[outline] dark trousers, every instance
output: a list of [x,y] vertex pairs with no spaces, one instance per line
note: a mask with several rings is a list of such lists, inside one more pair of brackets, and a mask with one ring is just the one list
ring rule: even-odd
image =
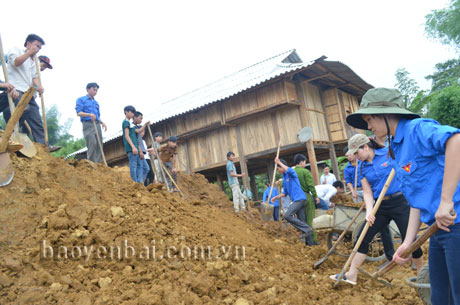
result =
[[300,201],[293,202],[289,207],[285,215],[285,217],[286,221],[296,228],[304,233],[308,233],[313,230],[312,229],[309,225],[306,224],[306,215],[305,211],[306,205],[306,200],[298,200]]
[[[406,200],[403,195],[401,195],[390,199],[382,201],[381,205],[375,216],[375,222],[368,230],[358,251],[360,253],[367,254],[368,252],[369,244],[377,233],[382,231],[386,226],[387,228],[392,219],[396,224],[400,232],[403,241],[405,239],[409,218],[410,208]],[[423,254],[422,250],[418,248],[412,254],[414,258],[420,258]]]
[[[395,252],[394,249],[393,239],[392,239],[389,227],[387,224],[380,232],[379,231],[384,249],[384,252],[387,260],[390,261],[393,259],[393,256]],[[361,227],[359,235],[362,231],[363,230],[366,223],[365,221]]]
[[[26,120],[30,127],[35,141],[42,144],[45,144],[45,140],[44,129],[42,119],[38,105],[33,97],[30,101],[19,121],[22,130],[25,130],[24,120]],[[11,116],[11,113],[9,107],[7,94],[3,92],[0,96],[0,109],[3,113],[5,121],[8,122]],[[18,99],[14,100],[14,104],[17,106],[24,92],[18,91],[19,95]]]
[[[149,169],[146,180],[145,179],[144,185],[146,186],[152,183],[153,183],[154,179],[154,175],[152,167],[151,160],[146,160],[149,167]],[[153,160],[152,161],[153,163]]]

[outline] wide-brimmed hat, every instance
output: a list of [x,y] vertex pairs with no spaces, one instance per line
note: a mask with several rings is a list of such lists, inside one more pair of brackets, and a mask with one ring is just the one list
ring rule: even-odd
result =
[[397,114],[408,119],[412,119],[419,118],[420,116],[404,108],[404,99],[399,90],[387,88],[374,88],[367,91],[364,95],[361,102],[359,110],[354,113],[347,116],[346,119],[347,123],[351,126],[360,129],[368,129],[368,125],[362,118],[362,114]]
[[347,157],[349,155],[351,155],[358,151],[358,150],[361,146],[370,142],[370,141],[369,137],[363,134],[357,134],[355,135],[349,139],[348,144],[348,150],[346,153]]

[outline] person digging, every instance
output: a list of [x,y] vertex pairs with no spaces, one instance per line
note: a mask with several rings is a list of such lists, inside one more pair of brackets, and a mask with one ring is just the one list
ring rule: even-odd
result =
[[305,193],[302,189],[297,174],[294,169],[288,167],[286,161],[275,157],[275,162],[277,165],[277,171],[283,175],[283,189],[280,195],[271,198],[271,202],[273,203],[278,199],[289,195],[292,201],[292,202],[284,216],[287,222],[302,232],[305,237],[305,244],[309,246],[315,245],[312,235],[313,235],[313,231],[311,227],[306,224],[306,201],[307,199]]

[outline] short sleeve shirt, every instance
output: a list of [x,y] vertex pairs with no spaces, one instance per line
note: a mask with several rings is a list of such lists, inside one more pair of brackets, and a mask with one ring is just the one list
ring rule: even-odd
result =
[[125,137],[125,129],[128,128],[129,130],[129,137],[131,140],[134,146],[138,149],[138,142],[135,130],[135,125],[127,120],[125,119],[122,124],[123,140],[125,148],[125,150],[127,153],[132,151],[131,145],[128,142]]
[[[365,177],[371,186],[373,193],[374,200],[378,198],[384,186],[391,171],[392,167],[390,161],[391,158],[387,157],[388,153],[388,148],[383,148],[379,149],[374,149],[375,155],[372,163],[365,161],[362,162],[362,169],[361,173],[363,177]],[[391,195],[401,191],[401,184],[395,179],[393,179],[385,195]]]
[[237,177],[234,177],[230,175],[230,173],[232,170],[235,175],[237,173],[236,168],[233,162],[229,160],[228,161],[226,167],[227,175],[229,186],[231,186],[235,184],[239,184],[238,179]]
[[[397,127],[395,136],[391,144],[395,154],[395,160],[392,160],[392,165],[395,169],[395,178],[401,185],[401,189],[410,206],[420,210],[420,220],[430,225],[435,222],[435,214],[440,204],[445,163],[445,157],[446,143],[450,137],[460,132],[460,130],[451,126],[441,125],[436,121],[431,119],[420,119],[410,120],[400,120]],[[460,182],[454,193],[453,199],[455,212],[460,216]],[[455,223],[460,223],[460,217],[456,217]]]
[[323,174],[320,178],[320,183],[323,184],[324,180],[325,178],[326,180],[326,184],[330,184],[331,186],[336,180],[337,182],[337,180],[334,174],[330,173],[327,175]]

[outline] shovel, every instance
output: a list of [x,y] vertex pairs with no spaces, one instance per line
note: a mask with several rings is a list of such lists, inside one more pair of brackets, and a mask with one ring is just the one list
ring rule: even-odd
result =
[[36,89],[32,87],[23,94],[16,110],[13,112],[11,117],[6,126],[5,131],[1,136],[0,145],[0,187],[8,185],[12,180],[14,176],[14,171],[11,160],[9,156],[9,151],[14,151],[18,148],[22,148],[22,145],[17,146],[17,144],[8,145],[9,140],[13,132],[14,127],[19,120],[23,113],[23,112],[34,94]]
[[[154,148],[157,158],[158,163],[162,165],[160,165],[160,169],[161,175],[163,180],[166,185],[168,191],[170,191],[170,189],[168,183],[167,183],[165,174],[163,170],[162,164],[161,163],[161,159],[160,159],[158,151],[155,146],[154,140],[150,126],[150,124],[148,127],[149,135],[151,139],[152,143],[152,148]],[[153,165],[155,164],[153,163],[152,163]],[[158,175],[157,177],[159,177]]]
[[[15,142],[19,143],[23,145],[23,148],[19,151],[25,156],[31,158],[37,154],[36,147],[27,135],[19,132],[19,122],[17,122],[14,128],[14,132],[11,136],[11,139]],[[2,45],[1,36],[0,37],[0,58],[4,75],[5,82],[8,82],[8,75],[7,71],[5,58]],[[15,111],[15,107],[12,99],[10,95],[8,96],[9,107],[12,115]]]
[[[337,277],[336,281],[333,285],[334,289],[338,285],[343,278],[346,270],[350,265],[362,242],[370,226],[370,222],[366,222],[366,224],[362,231],[360,236],[353,249],[346,263]],[[374,216],[378,210],[389,187],[393,179],[396,171],[392,169],[376,202],[372,210],[371,215]]]
[[[270,202],[273,189],[276,176],[276,165],[275,165],[272,179],[271,186],[268,198],[267,200]],[[265,211],[272,210],[273,212],[273,208],[271,209],[268,207],[270,206],[269,202],[262,202],[261,205],[261,212],[264,216],[264,209]],[[280,137],[278,145],[277,150],[276,158],[279,158],[280,147],[281,143],[281,137]],[[263,219],[265,218],[262,216],[262,220]],[[279,216],[280,222],[281,220]]]
[[[47,124],[45,107],[43,94],[40,95],[41,100],[42,114],[43,119],[43,123],[45,139],[45,146],[48,147],[48,137]],[[42,87],[40,66],[39,61],[37,56],[35,56],[34,59],[37,73],[38,79],[38,83],[40,87]]]
[[105,166],[108,166],[103,149],[103,146],[101,140],[99,136],[98,129],[95,121],[93,121],[92,120],[95,131],[98,144],[98,145],[100,149],[101,153]]

